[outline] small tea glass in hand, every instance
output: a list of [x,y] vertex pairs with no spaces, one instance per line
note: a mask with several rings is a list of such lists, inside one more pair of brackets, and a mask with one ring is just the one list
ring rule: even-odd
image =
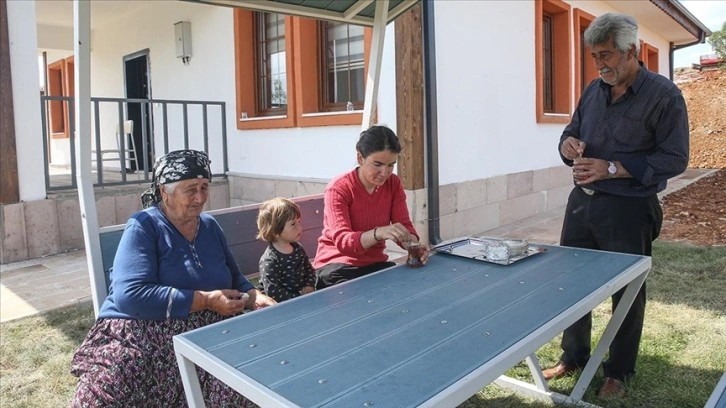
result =
[[410,242],[407,247],[408,251],[407,266],[417,268],[424,265],[421,258],[424,254],[425,250],[424,246],[417,242]]

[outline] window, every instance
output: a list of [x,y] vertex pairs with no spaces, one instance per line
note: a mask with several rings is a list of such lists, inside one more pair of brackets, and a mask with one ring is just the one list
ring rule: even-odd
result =
[[536,90],[536,115],[538,123],[567,123],[570,117],[571,109],[571,74],[570,31],[569,16],[570,6],[560,0],[544,0],[535,2],[535,26]]
[[255,62],[256,96],[257,100],[256,109],[258,115],[286,114],[287,108],[287,69],[285,49],[285,17],[276,13],[256,13],[255,18],[255,32],[257,37],[255,43]]
[[364,47],[364,27],[334,22],[320,22],[321,39],[319,43],[321,47],[322,83],[321,111],[331,111],[351,109],[362,109],[365,95],[365,83],[364,72],[365,68]]
[[[74,56],[51,63],[47,67],[47,77],[48,83],[47,96],[57,96],[72,97],[74,93]],[[69,103],[65,101],[54,100],[49,102],[49,110],[48,108],[50,133],[52,138],[68,138],[70,130],[70,110]]]
[[[352,125],[361,123],[367,65],[372,33],[371,29],[339,23],[322,22],[307,18],[276,15],[272,13],[259,13],[237,8],[234,12],[236,98],[237,129],[259,129],[335,125]],[[352,103],[354,111],[348,112],[348,101]]]
[[553,112],[554,108],[553,69],[553,28],[552,17],[548,15],[544,15],[542,19],[542,30],[543,66],[543,106],[545,112]]
[[647,43],[641,41],[641,47],[639,59],[643,62],[645,67],[652,72],[659,73],[658,54],[658,49],[655,47]]
[[585,44],[584,37],[584,33],[595,18],[594,16],[581,10],[576,8],[573,13],[574,20],[573,29],[575,55],[575,101],[578,101],[583,90],[595,79],[599,77],[598,72],[592,60],[589,49]]

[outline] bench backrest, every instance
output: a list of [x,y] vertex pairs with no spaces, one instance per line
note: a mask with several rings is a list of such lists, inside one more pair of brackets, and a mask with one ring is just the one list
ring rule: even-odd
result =
[[[223,230],[227,239],[229,247],[242,273],[246,275],[255,275],[258,271],[259,259],[268,244],[256,239],[257,229],[256,220],[260,204],[247,205],[209,211],[208,214],[213,215]],[[317,241],[321,234],[323,226],[323,213],[324,203],[322,194],[307,196],[291,199],[300,206],[303,228],[303,232],[300,242],[305,249],[310,260],[314,259],[317,249]],[[125,225],[115,225],[99,229],[101,251],[106,285],[108,289],[110,282],[110,271]]]
[[[222,228],[228,241],[228,245],[242,273],[246,275],[257,273],[259,268],[259,260],[268,244],[255,238],[257,234],[257,226],[256,221],[260,204],[249,205],[208,212],[213,215]],[[317,241],[321,234],[323,226],[323,195],[315,195],[291,199],[300,207],[303,231],[300,241],[311,261],[314,259],[317,249]]]

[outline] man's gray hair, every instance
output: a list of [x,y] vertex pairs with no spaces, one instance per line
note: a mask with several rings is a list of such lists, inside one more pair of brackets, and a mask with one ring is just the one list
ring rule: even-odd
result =
[[595,45],[603,44],[612,40],[615,47],[623,53],[627,52],[631,46],[635,45],[635,56],[638,57],[640,50],[640,44],[638,36],[638,21],[633,17],[625,14],[617,13],[606,13],[596,18],[584,32],[584,40],[586,44],[591,47]]

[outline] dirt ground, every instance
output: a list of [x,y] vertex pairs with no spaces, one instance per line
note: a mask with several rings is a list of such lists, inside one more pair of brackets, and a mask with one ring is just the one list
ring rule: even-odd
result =
[[702,179],[682,189],[665,196],[663,201],[664,223],[660,239],[670,241],[685,241],[699,245],[726,246],[726,112],[726,71],[719,70],[700,73],[690,70],[683,72],[676,72],[675,81],[681,89],[687,104],[690,129],[690,168],[720,169],[716,174]]

